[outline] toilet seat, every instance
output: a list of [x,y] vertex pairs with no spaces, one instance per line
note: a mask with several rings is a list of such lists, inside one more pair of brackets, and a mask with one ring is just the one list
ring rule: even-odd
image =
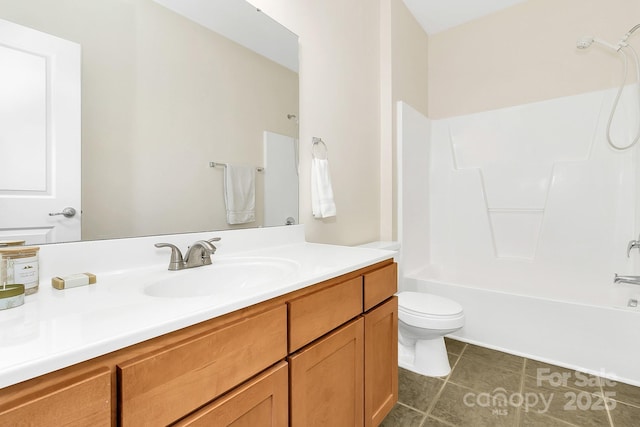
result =
[[431,294],[419,292],[411,292],[405,291],[397,294],[398,300],[399,320],[409,325],[429,329],[445,329],[462,327],[464,323],[464,315],[462,307],[456,302],[446,298]]

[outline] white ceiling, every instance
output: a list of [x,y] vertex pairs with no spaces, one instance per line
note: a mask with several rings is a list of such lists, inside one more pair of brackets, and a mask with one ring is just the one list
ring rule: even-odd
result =
[[426,32],[430,35],[445,30],[516,4],[527,0],[404,0],[405,4]]
[[298,37],[247,2],[235,0],[154,0],[154,1],[223,36],[298,73]]

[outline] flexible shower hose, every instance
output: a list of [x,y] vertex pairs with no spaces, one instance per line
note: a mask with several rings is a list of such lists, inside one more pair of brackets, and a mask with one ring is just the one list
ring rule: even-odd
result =
[[631,143],[625,146],[619,146],[615,144],[611,136],[611,125],[621,97],[627,77],[628,65],[628,59],[623,49],[628,49],[631,51],[635,61],[636,75],[636,83],[638,95],[638,107],[640,110],[640,65],[637,53],[635,51],[630,45],[625,44],[625,46],[621,47],[619,51],[622,55],[624,62],[621,85],[616,95],[607,124],[607,140],[609,144],[613,149],[623,151],[632,148],[640,139],[640,116],[638,120],[638,127],[635,138],[633,139]]

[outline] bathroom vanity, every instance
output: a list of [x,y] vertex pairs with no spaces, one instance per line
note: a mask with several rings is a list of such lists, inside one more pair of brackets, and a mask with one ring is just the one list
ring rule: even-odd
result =
[[[12,343],[2,340],[0,353],[7,354],[0,371],[0,426],[11,426],[28,419],[32,425],[93,425],[152,426],[173,424],[183,426],[240,425],[306,426],[311,425],[376,426],[397,402],[397,268],[390,251],[311,244],[300,240],[300,229],[291,228],[288,242],[272,236],[252,243],[252,251],[234,251],[236,232],[218,233],[223,239],[213,261],[259,259],[283,259],[298,265],[272,283],[246,283],[208,295],[172,297],[144,294],[167,277],[177,280],[156,263],[131,272],[98,275],[98,283],[61,296],[41,284],[41,301],[27,303],[42,311],[38,331],[13,347],[30,346],[35,352],[24,363],[13,359]],[[55,324],[71,320],[84,322],[64,336]],[[76,308],[76,313],[56,314],[56,309],[69,309],[68,298]],[[77,307],[82,300],[87,304],[97,297],[93,309]],[[168,261],[168,253],[148,249],[160,258]],[[183,277],[201,280],[202,273]],[[29,315],[25,312],[24,323],[29,324]],[[51,344],[57,340],[67,341],[61,345]],[[54,347],[58,354],[46,353]],[[88,330],[96,326],[107,330]],[[245,233],[245,242],[253,236]]]

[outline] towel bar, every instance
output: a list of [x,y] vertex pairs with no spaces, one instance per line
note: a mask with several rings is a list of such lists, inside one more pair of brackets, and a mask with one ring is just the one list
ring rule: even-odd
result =
[[[209,162],[209,167],[213,168],[218,166],[226,168],[227,167],[227,163],[215,162],[211,161],[213,162]],[[256,171],[259,172],[263,172],[265,168],[261,167],[256,167]]]

